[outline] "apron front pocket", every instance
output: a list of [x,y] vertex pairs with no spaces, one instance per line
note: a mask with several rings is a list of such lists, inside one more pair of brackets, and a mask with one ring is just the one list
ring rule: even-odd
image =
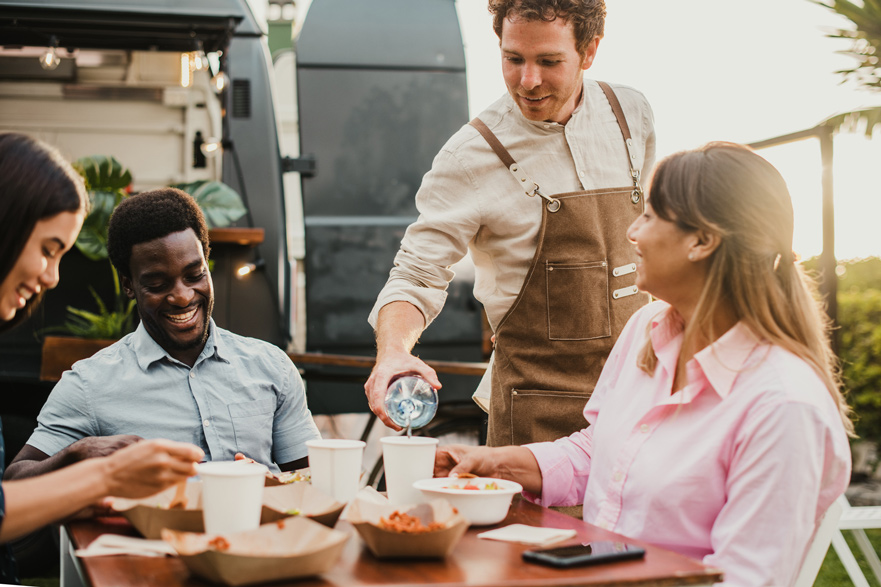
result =
[[566,435],[584,428],[588,425],[583,415],[584,408],[589,398],[587,394],[580,392],[544,390],[512,390],[511,395],[512,444],[519,445],[526,443],[552,441],[561,437],[560,430],[571,430]]
[[611,337],[611,325],[609,301],[609,283],[607,263],[603,261],[576,263],[561,263],[546,261],[548,334],[549,340],[587,340],[607,337]]

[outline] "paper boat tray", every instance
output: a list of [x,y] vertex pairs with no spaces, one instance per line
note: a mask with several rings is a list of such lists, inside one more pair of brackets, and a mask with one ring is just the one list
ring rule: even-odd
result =
[[356,529],[372,554],[378,558],[442,558],[448,555],[466,532],[469,525],[467,520],[459,514],[444,500],[438,500],[408,509],[407,513],[416,515],[427,522],[436,521],[443,523],[444,527],[434,531],[416,534],[399,532],[383,528],[380,522],[380,518],[386,518],[398,509],[387,504],[379,504],[357,499],[352,502],[348,514],[348,520]]
[[208,580],[233,586],[245,585],[318,575],[330,569],[339,559],[349,535],[329,528],[305,518],[295,517],[276,523],[263,525],[256,530],[222,536],[229,548],[217,550],[216,536],[204,534],[162,530],[162,539],[170,543],[177,551],[181,560],[193,574]]
[[[204,526],[201,505],[201,482],[191,481],[186,484],[186,506],[181,509],[167,509],[175,494],[175,486],[150,497],[136,500],[124,499],[115,499],[112,507],[127,519],[147,539],[159,539],[162,528],[188,532],[204,532]],[[264,488],[263,505],[261,516],[261,524],[271,522],[290,517],[289,510],[300,510],[300,515],[314,520],[329,527],[333,527],[345,505],[316,489],[308,483],[299,482],[290,484]]]

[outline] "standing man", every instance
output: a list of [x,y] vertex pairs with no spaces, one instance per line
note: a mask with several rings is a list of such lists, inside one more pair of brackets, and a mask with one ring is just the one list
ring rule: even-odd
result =
[[605,0],[488,0],[494,28],[500,40],[503,73],[508,92],[447,142],[435,159],[415,198],[420,217],[406,231],[387,284],[379,295],[369,319],[377,334],[377,363],[365,387],[370,406],[385,424],[393,427],[382,405],[389,379],[400,373],[418,373],[436,388],[441,386],[434,371],[410,353],[420,335],[442,309],[453,265],[470,251],[475,267],[474,295],[484,306],[496,342],[490,366],[474,397],[489,413],[488,445],[495,446],[552,440],[585,427],[583,409],[613,343],[630,315],[649,300],[635,286],[636,255],[624,232],[644,208],[641,180],[654,162],[655,141],[652,112],[644,96],[632,88],[583,79],[583,74],[593,63],[604,28]]

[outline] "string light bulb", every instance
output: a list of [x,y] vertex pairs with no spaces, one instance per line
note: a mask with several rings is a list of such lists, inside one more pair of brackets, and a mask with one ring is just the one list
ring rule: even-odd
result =
[[221,154],[223,149],[222,141],[214,137],[209,138],[200,145],[200,149],[203,155],[207,157],[212,157]]
[[213,76],[211,80],[211,86],[215,93],[218,94],[222,93],[229,84],[229,78],[227,74],[222,71],[218,71],[218,73]]
[[199,50],[192,52],[192,67],[194,71],[207,71],[209,68],[209,62],[207,57],[205,53],[201,48]]
[[180,83],[181,87],[186,88],[190,87],[192,84],[192,78],[191,57],[190,53],[180,53]]
[[265,261],[262,257],[257,259],[253,262],[246,263],[238,268],[236,272],[237,278],[241,279],[249,275],[254,272],[259,270],[265,267]]
[[59,65],[61,60],[57,53],[58,39],[53,35],[50,39],[50,45],[45,52],[41,55],[39,59],[41,67],[45,70],[55,70]]

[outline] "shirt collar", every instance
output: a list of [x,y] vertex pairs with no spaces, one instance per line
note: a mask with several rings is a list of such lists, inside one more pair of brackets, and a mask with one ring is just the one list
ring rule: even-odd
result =
[[745,363],[755,348],[761,341],[744,322],[740,321],[725,333],[711,345],[696,353],[694,358],[712,387],[723,399],[728,396],[738,375],[746,367]]
[[[163,359],[167,359],[175,363],[179,362],[168,354],[152,337],[141,322],[134,333],[132,346],[139,366],[144,372],[154,363]],[[221,334],[211,317],[209,321],[209,335],[205,345],[197,360],[196,364],[212,356],[224,361],[229,362],[223,355],[224,346]]]
[[[723,399],[729,395],[738,374],[745,368],[747,359],[761,341],[743,321],[739,321],[712,344],[698,352],[693,359],[713,389]],[[675,371],[676,365],[681,347],[684,324],[680,316],[671,307],[667,307],[652,318],[650,334],[652,345],[660,365],[672,375]],[[692,370],[688,368],[690,383]]]

